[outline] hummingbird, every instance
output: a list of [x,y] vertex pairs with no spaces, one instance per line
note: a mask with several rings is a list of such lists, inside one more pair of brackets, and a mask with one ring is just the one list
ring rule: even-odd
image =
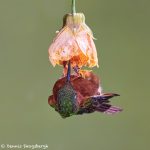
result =
[[100,81],[99,79],[94,73],[87,71],[84,73],[84,77],[73,74],[71,76],[71,72],[70,61],[68,61],[68,66],[67,75],[56,81],[56,82],[53,88],[53,95],[49,96],[48,101],[49,105],[53,107],[62,117],[63,118],[69,117],[73,115],[79,115],[91,113],[95,112],[99,112],[107,114],[114,114],[122,111],[122,109],[118,107],[114,106],[110,104],[110,99],[117,96],[121,96],[119,94],[113,93],[103,93],[100,85]]

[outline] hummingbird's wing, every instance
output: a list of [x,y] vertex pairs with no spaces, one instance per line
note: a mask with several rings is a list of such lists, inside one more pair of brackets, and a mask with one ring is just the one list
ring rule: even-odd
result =
[[118,94],[110,93],[106,93],[101,95],[96,95],[88,98],[82,105],[80,108],[80,111],[79,109],[78,114],[88,113],[92,113],[92,112],[96,111],[108,114],[114,114],[119,112],[123,110],[122,109],[118,107],[114,106],[113,106],[110,104],[108,103],[110,102],[109,99],[115,96],[119,96]]

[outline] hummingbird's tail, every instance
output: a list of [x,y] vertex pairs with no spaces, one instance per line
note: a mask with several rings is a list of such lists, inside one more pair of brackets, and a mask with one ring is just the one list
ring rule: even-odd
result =
[[96,111],[101,112],[108,114],[114,114],[119,112],[123,110],[122,109],[118,107],[114,106],[110,105],[112,104],[107,104],[106,103],[102,104],[98,107],[96,107]]

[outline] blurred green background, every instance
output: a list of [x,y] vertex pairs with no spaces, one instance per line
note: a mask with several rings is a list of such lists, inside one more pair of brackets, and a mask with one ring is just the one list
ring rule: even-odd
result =
[[48,54],[47,50],[55,35],[55,31],[59,29],[62,25],[62,18],[64,14],[70,12],[71,0],[0,0],[0,92],[0,144],[48,144],[50,150],[115,150],[150,150],[150,101],[149,96],[150,56],[150,0],[77,0],[77,12],[84,12],[86,18],[86,22],[93,31],[97,40],[95,41],[99,57],[100,68],[94,68],[93,71],[101,77],[103,88],[105,92],[115,92],[120,93],[121,97],[114,98],[112,103],[121,107],[125,110],[123,112],[114,116],[108,116],[103,114],[95,113],[89,115],[75,116],[63,120],[47,103],[47,99],[51,92],[54,83],[60,76],[62,71],[61,67],[52,67],[48,60]]

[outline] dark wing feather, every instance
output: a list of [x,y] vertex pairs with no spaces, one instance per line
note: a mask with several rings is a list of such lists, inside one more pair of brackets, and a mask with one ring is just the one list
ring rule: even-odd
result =
[[92,112],[96,111],[108,114],[112,114],[122,111],[122,109],[118,107],[114,106],[110,105],[112,104],[107,104],[110,102],[109,99],[115,96],[119,96],[118,94],[110,93],[105,93],[105,94],[93,96],[89,98],[91,99],[88,99],[92,102],[88,104],[90,105],[82,106],[81,108],[78,112],[78,114],[88,113],[92,113]]

